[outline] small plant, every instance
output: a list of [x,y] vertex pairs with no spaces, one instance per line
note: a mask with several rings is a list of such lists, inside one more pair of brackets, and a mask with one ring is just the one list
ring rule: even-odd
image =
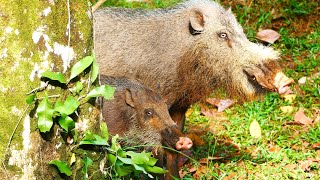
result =
[[[98,78],[98,65],[93,56],[87,56],[75,64],[71,69],[71,74],[67,81],[63,73],[47,71],[42,74],[42,78],[48,80],[44,88],[38,88],[30,93],[26,100],[27,104],[31,104],[39,101],[36,111],[38,127],[41,133],[46,133],[50,131],[55,123],[61,127],[66,133],[70,132],[74,139],[77,139],[77,135],[79,134],[75,128],[75,121],[73,117],[79,116],[78,111],[79,107],[87,102],[92,98],[96,98],[101,96],[107,100],[113,97],[115,90],[113,87],[106,85],[90,88],[92,84]],[[151,153],[144,152],[138,153],[131,151],[124,151],[117,141],[118,136],[112,136],[110,145],[109,140],[109,135],[106,123],[100,123],[100,129],[101,135],[90,132],[89,130],[85,131],[82,140],[74,147],[79,148],[83,145],[96,146],[101,146],[104,150],[110,167],[106,168],[112,171],[108,175],[112,178],[117,177],[117,178],[132,174],[134,175],[145,174],[152,178],[153,177],[150,173],[164,174],[166,171],[159,167],[155,166],[157,159],[153,158]],[[70,92],[66,99],[61,101],[50,102],[47,87],[49,81],[53,82],[57,82],[58,86],[69,87]],[[72,168],[68,164],[60,160],[53,160],[48,163],[57,167],[60,173],[70,176],[72,175]],[[88,92],[83,92],[83,83],[80,81],[73,82],[75,78],[86,71],[84,71],[90,67],[88,82]],[[82,169],[83,179],[88,179],[88,168],[94,163],[85,153],[85,157],[81,160],[84,165]],[[40,91],[44,91],[44,97],[38,97]]]

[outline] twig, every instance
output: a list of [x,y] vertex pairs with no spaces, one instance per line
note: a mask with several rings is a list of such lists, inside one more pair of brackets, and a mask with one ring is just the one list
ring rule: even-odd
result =
[[[52,95],[48,96],[48,98],[57,98],[61,96],[59,95]],[[39,97],[41,98],[37,98],[37,100],[41,100],[45,98],[43,97]]]
[[[70,47],[71,35],[71,21],[70,8],[70,4],[69,0],[67,0],[67,4],[68,14],[68,47]],[[69,57],[69,50],[68,52],[68,59]]]
[[[8,151],[12,141],[14,135],[23,117],[30,106],[31,105],[28,105],[21,116],[20,117],[20,118],[15,127],[11,135],[6,148],[6,152]],[[8,180],[9,178],[9,176],[8,176],[6,168],[4,163],[2,160],[2,165],[4,168],[7,178]]]
[[46,83],[42,86],[36,88],[27,93],[27,95],[31,94],[35,92],[38,92],[43,90],[48,86],[49,82],[48,80],[47,82],[44,82]]
[[17,129],[17,128],[19,125],[23,117],[27,110],[30,106],[31,105],[28,105],[21,116],[20,117],[20,118],[15,127],[15,128],[12,133],[7,146],[6,150],[7,152],[9,148],[12,140],[13,136],[15,133]]
[[93,6],[92,7],[92,13],[93,13],[107,0],[100,0]]

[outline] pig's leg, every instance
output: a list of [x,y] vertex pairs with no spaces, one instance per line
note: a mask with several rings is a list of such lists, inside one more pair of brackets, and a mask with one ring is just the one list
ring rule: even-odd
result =
[[174,104],[170,109],[169,111],[171,116],[172,120],[177,123],[178,127],[178,128],[182,133],[182,131],[184,127],[185,118],[185,114],[188,108],[189,107],[176,107]]
[[173,177],[179,178],[180,179],[178,166],[178,162],[177,160],[178,154],[176,153],[171,152],[167,151],[166,152],[166,167],[168,171],[166,174],[166,175],[165,179],[168,180],[173,180]]

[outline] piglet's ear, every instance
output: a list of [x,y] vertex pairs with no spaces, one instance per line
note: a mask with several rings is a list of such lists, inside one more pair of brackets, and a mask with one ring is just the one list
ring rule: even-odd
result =
[[134,102],[132,97],[132,93],[130,89],[126,89],[125,92],[125,100],[128,105],[134,108]]
[[198,34],[199,34],[204,31],[205,27],[205,19],[204,15],[201,11],[197,10],[192,10],[190,14],[190,30],[191,34],[195,35]]

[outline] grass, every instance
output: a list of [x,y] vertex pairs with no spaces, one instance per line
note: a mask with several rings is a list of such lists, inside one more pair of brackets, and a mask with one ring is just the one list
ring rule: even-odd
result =
[[[320,161],[320,150],[311,147],[316,143],[320,143],[320,123],[309,126],[291,125],[286,123],[293,121],[295,113],[301,106],[304,110],[305,114],[313,120],[320,115],[320,74],[320,47],[320,31],[319,2],[315,0],[277,0],[255,1],[249,0],[244,4],[237,4],[230,0],[223,0],[219,2],[227,7],[231,6],[233,11],[237,16],[238,21],[242,24],[249,39],[256,42],[255,33],[261,29],[273,29],[281,33],[281,39],[272,46],[281,51],[282,55],[281,64],[287,74],[295,80],[292,90],[297,94],[297,98],[291,103],[286,101],[278,95],[273,93],[266,95],[263,99],[236,105],[215,117],[208,118],[202,115],[201,110],[203,104],[199,103],[192,106],[187,117],[186,131],[192,134],[192,129],[204,129],[200,134],[206,144],[197,146],[193,150],[194,158],[200,161],[203,158],[213,157],[221,159],[210,160],[198,166],[190,162],[184,165],[182,169],[186,174],[183,179],[308,179],[320,179],[320,162],[312,162],[308,170],[302,169],[304,163],[310,158]],[[177,2],[176,0],[163,1],[157,0],[147,1],[147,3],[128,3],[121,1],[112,0],[106,2],[105,6],[118,6],[148,8],[166,7]],[[258,139],[251,137],[249,130],[250,124],[254,119],[260,124],[262,131],[262,138]],[[295,108],[293,113],[289,114],[281,112],[279,108],[288,105]],[[296,82],[302,77],[310,78],[305,85],[300,85]],[[196,167],[196,171],[189,172],[192,167]],[[209,105],[208,109],[215,109]]]

